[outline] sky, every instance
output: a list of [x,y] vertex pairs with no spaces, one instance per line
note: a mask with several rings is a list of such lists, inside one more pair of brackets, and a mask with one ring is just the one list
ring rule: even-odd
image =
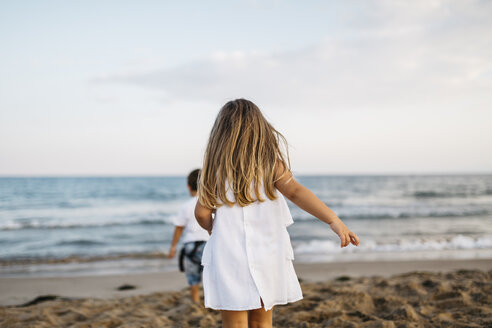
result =
[[384,174],[487,173],[492,169],[492,1],[402,1],[396,0],[344,1],[16,1],[0,1],[0,176],[173,175],[182,175],[201,165],[210,129],[221,106],[230,99],[245,98],[257,104],[267,119],[288,139],[292,169],[296,174]]

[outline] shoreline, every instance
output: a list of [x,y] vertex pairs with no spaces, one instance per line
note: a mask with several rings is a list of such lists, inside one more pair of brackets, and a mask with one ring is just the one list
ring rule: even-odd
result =
[[[11,306],[24,304],[42,295],[55,295],[72,299],[85,298],[110,299],[130,296],[145,295],[154,293],[177,292],[188,288],[184,274],[178,271],[169,271],[167,272],[130,274],[118,275],[103,275],[55,277],[0,277],[0,306]],[[471,260],[430,260],[351,262],[301,263],[293,262],[298,277],[302,283],[309,283],[326,282],[345,275],[353,278],[378,276],[385,277],[413,272],[446,272],[463,269],[468,270],[480,270],[486,272],[492,270],[492,259],[475,259]],[[123,285],[135,286],[135,289],[120,291],[116,289]]]

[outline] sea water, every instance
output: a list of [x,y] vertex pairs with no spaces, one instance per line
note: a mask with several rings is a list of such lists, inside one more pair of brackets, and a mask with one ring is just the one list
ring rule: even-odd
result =
[[[185,177],[25,177],[21,178],[0,178],[0,276],[102,274],[177,270],[177,259],[166,259],[162,254],[168,252],[174,229],[172,221],[180,205],[189,198]],[[359,247],[340,248],[338,237],[330,230],[329,226],[288,202],[295,223],[288,227],[294,249],[296,262],[313,262],[432,259],[492,259],[492,175],[418,175],[338,176],[296,176],[297,180],[310,189],[340,217],[361,238]]]

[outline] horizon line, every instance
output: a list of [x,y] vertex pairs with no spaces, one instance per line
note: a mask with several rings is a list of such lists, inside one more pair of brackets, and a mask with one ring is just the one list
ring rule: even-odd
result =
[[[326,173],[314,172],[315,173],[297,172],[293,171],[293,176],[307,176],[305,177],[314,176],[444,176],[467,175],[492,175],[492,171],[456,171],[442,172],[436,171],[410,172],[336,172]],[[0,178],[136,178],[169,177],[186,177],[189,173],[172,173],[150,174],[140,174],[135,174],[0,174]]]

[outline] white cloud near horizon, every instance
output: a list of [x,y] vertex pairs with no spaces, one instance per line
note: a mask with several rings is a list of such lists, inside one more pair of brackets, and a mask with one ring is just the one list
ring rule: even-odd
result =
[[92,79],[92,83],[126,83],[161,91],[166,102],[191,101],[218,103],[228,98],[241,97],[251,97],[266,105],[283,108],[314,108],[324,110],[397,108],[412,105],[416,107],[457,107],[470,106],[470,110],[479,110],[490,102],[489,92],[492,84],[492,22],[489,18],[492,11],[492,3],[472,1],[468,2],[431,1],[427,2],[380,1],[378,6],[361,8],[370,10],[358,24],[340,36],[332,36],[308,47],[288,51],[268,52],[242,50],[232,51],[217,51],[204,58],[171,68],[132,72],[109,73]]

